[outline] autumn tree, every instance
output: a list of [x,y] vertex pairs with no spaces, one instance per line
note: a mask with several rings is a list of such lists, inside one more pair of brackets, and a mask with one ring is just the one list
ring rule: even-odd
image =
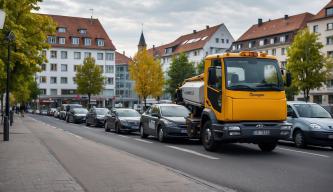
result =
[[166,83],[166,91],[171,94],[173,98],[175,94],[175,91],[182,82],[186,79],[195,75],[196,73],[194,65],[192,62],[189,62],[188,57],[183,53],[182,53],[178,55],[174,57],[173,56],[172,62],[170,66],[170,68],[168,72],[168,79]]
[[88,96],[88,106],[90,109],[90,105],[91,95],[95,95],[100,93],[104,88],[105,78],[102,74],[102,70],[99,66],[95,64],[95,59],[92,57],[88,57],[84,59],[84,61],[83,65],[79,65],[77,69],[76,78],[77,88],[77,92],[80,94],[87,94]]
[[292,44],[291,45],[288,50],[287,69],[291,72],[293,79],[293,85],[303,92],[305,101],[309,101],[309,92],[313,89],[322,87],[323,83],[331,76],[331,71],[333,66],[332,59],[328,58],[321,54],[320,49],[324,47],[318,40],[319,35],[315,33],[312,33],[306,28],[297,33]]
[[5,67],[7,63],[7,58],[8,54],[6,37],[9,31],[10,31],[14,34],[16,38],[11,44],[10,83],[10,92],[24,94],[26,99],[28,98],[29,90],[27,87],[28,80],[34,76],[34,74],[40,70],[40,65],[46,62],[46,58],[41,54],[42,50],[50,48],[47,42],[47,35],[51,35],[55,33],[56,26],[53,20],[48,16],[37,14],[31,12],[39,10],[38,2],[39,4],[43,0],[0,0],[0,9],[4,10],[6,14],[4,29],[0,33],[0,42],[3,42],[0,46],[0,94],[3,95],[5,91],[5,86],[6,78]]
[[137,52],[133,59],[130,63],[129,68],[130,77],[135,83],[134,89],[136,93],[139,97],[143,98],[145,106],[146,108],[146,99],[150,96],[156,98],[160,97],[163,93],[163,89],[164,81],[163,71],[159,60],[155,60],[153,56],[148,53],[146,49],[142,49]]

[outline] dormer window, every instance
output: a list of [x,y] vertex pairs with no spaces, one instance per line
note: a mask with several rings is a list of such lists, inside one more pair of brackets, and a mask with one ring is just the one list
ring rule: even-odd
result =
[[329,8],[327,8],[326,11],[326,16],[332,16],[333,14],[333,7]]
[[66,32],[66,28],[64,27],[58,27],[57,32],[61,33],[65,33]]
[[72,44],[74,45],[78,45],[79,44],[79,40],[81,40],[77,37],[72,37]]
[[56,44],[57,40],[56,42],[56,37],[54,36],[48,36],[48,43],[51,44]]
[[84,45],[86,46],[90,46],[91,44],[91,38],[84,38]]
[[171,54],[172,52],[172,48],[166,48],[165,50],[165,54]]
[[78,30],[80,34],[86,34],[87,33],[87,29],[80,29]]
[[96,42],[98,46],[104,46],[104,39],[97,39]]

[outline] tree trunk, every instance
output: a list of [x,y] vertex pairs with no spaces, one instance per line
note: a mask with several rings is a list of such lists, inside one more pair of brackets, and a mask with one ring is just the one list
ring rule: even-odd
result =
[[146,100],[148,98],[144,97],[144,111],[147,109]]
[[4,110],[3,112],[3,102],[4,94],[1,94],[1,99],[0,97],[1,101],[1,106],[0,110],[1,114],[1,122],[3,122],[4,115],[3,114]]
[[303,93],[304,101],[307,102],[306,90],[304,89],[303,88]]
[[90,109],[91,108],[90,103],[91,95],[92,94],[88,93],[88,109]]

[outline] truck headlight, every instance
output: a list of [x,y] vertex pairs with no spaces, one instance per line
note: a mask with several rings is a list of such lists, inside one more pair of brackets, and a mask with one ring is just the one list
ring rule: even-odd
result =
[[314,123],[311,123],[310,126],[313,130],[320,130],[323,128],[319,125]]
[[236,136],[241,135],[240,130],[242,129],[238,126],[229,126],[224,128],[227,129],[229,133],[230,136]]
[[240,131],[240,127],[238,126],[230,126],[226,128],[230,131]]

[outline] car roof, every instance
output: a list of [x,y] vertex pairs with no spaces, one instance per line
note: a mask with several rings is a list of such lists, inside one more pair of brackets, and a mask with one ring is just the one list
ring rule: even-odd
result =
[[287,101],[287,104],[291,105],[298,104],[316,104],[316,103],[301,101]]
[[160,103],[159,104],[155,104],[155,105],[160,106],[181,106],[183,105],[174,104]]

